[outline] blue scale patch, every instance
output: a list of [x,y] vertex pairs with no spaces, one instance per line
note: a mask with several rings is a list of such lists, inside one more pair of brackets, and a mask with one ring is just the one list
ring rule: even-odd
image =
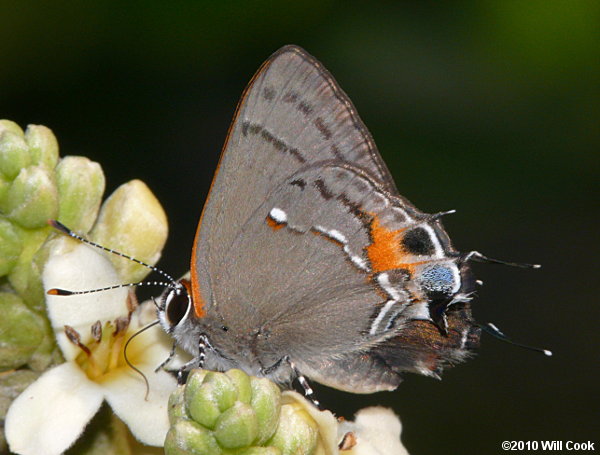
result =
[[452,293],[456,283],[455,282],[454,275],[452,269],[446,266],[436,264],[424,270],[421,275],[419,280],[424,290],[428,293],[441,293],[448,294]]

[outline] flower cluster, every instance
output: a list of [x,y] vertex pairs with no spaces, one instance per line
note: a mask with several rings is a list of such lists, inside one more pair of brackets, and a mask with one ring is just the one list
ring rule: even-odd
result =
[[121,186],[102,204],[105,182],[101,166],[83,157],[70,156],[59,158],[57,139],[47,127],[31,125],[24,131],[13,122],[2,120],[0,124],[0,305],[0,372],[0,411],[6,423],[0,442],[0,452],[6,451],[5,436],[12,451],[20,454],[61,453],[74,443],[105,399],[140,440],[153,445],[162,445],[168,426],[166,407],[169,392],[175,388],[175,380],[165,372],[154,373],[154,369],[169,354],[170,342],[160,329],[151,330],[135,339],[128,353],[131,362],[151,379],[148,401],[144,379],[125,364],[122,346],[132,334],[148,321],[141,308],[136,309],[127,288],[76,296],[45,296],[45,289],[87,290],[141,280],[149,272],[145,268],[117,256],[107,255],[56,232],[47,223],[53,218],[92,240],[117,250],[122,250],[150,264],[157,263],[167,235],[167,220],[161,206],[144,183],[135,180]]
[[194,370],[190,375],[186,384],[173,393],[169,405],[169,415],[171,426],[165,442],[166,455],[207,454],[221,455],[235,449],[237,455],[305,455],[320,454],[327,455],[337,453],[337,421],[329,411],[319,411],[295,392],[283,392],[269,380],[249,376],[239,370],[230,370],[225,373],[208,372],[203,370]]
[[[141,281],[150,270],[130,260],[106,253],[54,231],[47,222],[53,218],[96,243],[127,254],[153,265],[158,261],[167,236],[167,219],[160,205],[146,185],[137,179],[121,186],[102,204],[105,181],[100,165],[80,156],[59,157],[57,140],[47,127],[31,125],[24,132],[16,123],[0,119],[0,329],[0,416],[6,423],[0,435],[0,453],[9,449],[20,455],[38,454],[59,455],[83,439],[89,449],[97,453],[148,453],[148,446],[164,447],[167,455],[203,454],[270,455],[402,455],[407,453],[400,442],[400,421],[388,410],[373,407],[359,412],[355,422],[338,422],[329,411],[319,411],[296,392],[283,392],[269,380],[250,377],[238,369],[220,373],[197,370],[191,373],[186,385],[178,388],[173,375],[157,368],[169,356],[172,340],[157,326],[140,331],[156,318],[152,301],[138,305],[131,288],[120,287],[104,291],[70,295],[46,295],[46,291],[57,288],[72,291],[86,291]],[[106,401],[111,406],[110,425],[87,425]],[[122,422],[143,446],[132,442]]]

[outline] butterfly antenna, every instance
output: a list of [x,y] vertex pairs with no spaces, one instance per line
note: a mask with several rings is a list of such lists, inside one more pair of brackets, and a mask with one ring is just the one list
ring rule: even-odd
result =
[[141,329],[132,335],[127,341],[124,347],[123,353],[125,362],[128,366],[142,377],[145,383],[146,392],[145,395],[144,400],[147,401],[149,393],[149,382],[146,376],[142,371],[132,364],[127,355],[127,350],[130,343],[133,339],[142,333],[154,326],[160,322],[156,320]]
[[553,352],[549,350],[526,345],[513,341],[500,330],[497,326],[492,323],[485,324],[479,324],[479,327],[484,331],[494,337],[500,340],[508,343],[525,349],[542,353],[549,357],[553,355]]
[[99,249],[124,258],[141,265],[153,271],[158,273],[168,279],[172,283],[176,282],[176,280],[164,271],[158,268],[123,253],[116,251],[93,242],[74,232],[57,220],[49,220],[48,224],[59,231],[81,242]]
[[463,262],[474,261],[479,262],[500,264],[514,267],[525,268],[537,269],[541,268],[541,264],[532,264],[520,263],[508,262],[496,259],[490,258],[476,251],[472,251],[463,256],[462,260]]
[[455,209],[451,209],[451,210],[439,212],[434,214],[429,215],[430,219],[433,220],[437,220],[447,215],[453,214],[457,213]]
[[171,282],[166,282],[153,281],[149,282],[144,282],[128,283],[109,286],[101,288],[79,291],[72,291],[59,288],[52,288],[45,292],[49,295],[66,296],[88,294],[106,291],[110,290],[124,287],[143,286],[158,286],[172,288],[177,287]]

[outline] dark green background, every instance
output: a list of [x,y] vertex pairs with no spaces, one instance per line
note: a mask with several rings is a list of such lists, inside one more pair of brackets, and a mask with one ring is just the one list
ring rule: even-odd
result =
[[37,2],[0,2],[0,117],[50,126],[58,137],[63,154],[82,154],[102,163],[110,191],[131,178],[142,178],[156,193],[169,216],[171,233],[160,265],[175,276],[186,270],[196,224],[236,102],[245,85],[262,61],[283,44],[294,43],[305,47],[330,69],[354,102],[374,136],[401,192],[424,211],[459,210],[444,222],[456,246],[464,251],[475,249],[503,259],[544,264],[539,272],[477,263],[474,271],[485,283],[473,307],[479,322],[493,321],[516,340],[553,349],[553,359],[484,337],[478,358],[448,372],[442,382],[410,375],[396,392],[360,397],[319,389],[319,397],[329,407],[350,418],[354,410],[371,403],[395,407],[404,424],[403,440],[412,454],[450,453],[473,454],[501,453],[502,440],[594,440],[600,445],[598,389],[599,344],[598,259],[598,186],[600,130],[600,2],[591,1],[380,2],[335,2],[322,0],[298,2],[237,1],[207,2],[193,1],[107,3],[54,1],[52,8]]

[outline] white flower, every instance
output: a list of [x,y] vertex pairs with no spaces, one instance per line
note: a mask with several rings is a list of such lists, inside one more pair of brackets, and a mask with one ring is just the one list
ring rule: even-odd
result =
[[338,430],[342,437],[347,434],[351,441],[348,441],[348,450],[340,450],[340,455],[408,455],[406,448],[402,445],[400,437],[402,427],[399,418],[389,409],[382,407],[369,407],[361,410],[356,414],[354,422],[342,422]]
[[[153,327],[132,340],[127,350],[128,360],[148,378],[149,386],[148,396],[144,379],[124,362],[123,345],[138,329],[148,322],[138,311],[132,314],[128,325],[128,288],[119,288],[108,291],[72,296],[47,296],[47,303],[50,320],[66,362],[46,372],[13,402],[7,414],[5,425],[6,436],[11,451],[22,455],[37,454],[58,455],[70,447],[81,434],[104,400],[108,402],[118,417],[126,423],[135,437],[147,445],[162,446],[169,427],[167,412],[168,397],[176,386],[176,380],[168,373],[154,370],[169,354],[171,342],[159,326]],[[112,263],[96,250],[65,237],[60,237],[53,241],[43,275],[44,289],[59,288],[71,290],[89,290],[117,284],[121,281]],[[65,325],[72,327],[81,340],[79,347],[65,335]],[[93,337],[91,329],[97,321],[101,321],[102,337],[98,340],[98,324]]]
[[286,406],[301,408],[311,417],[319,431],[318,442],[315,455],[409,455],[400,438],[402,426],[398,417],[392,410],[382,407],[370,407],[362,409],[356,413],[354,422],[341,419],[337,420],[329,410],[320,411],[304,397],[294,391],[287,391],[282,394],[282,414]]

